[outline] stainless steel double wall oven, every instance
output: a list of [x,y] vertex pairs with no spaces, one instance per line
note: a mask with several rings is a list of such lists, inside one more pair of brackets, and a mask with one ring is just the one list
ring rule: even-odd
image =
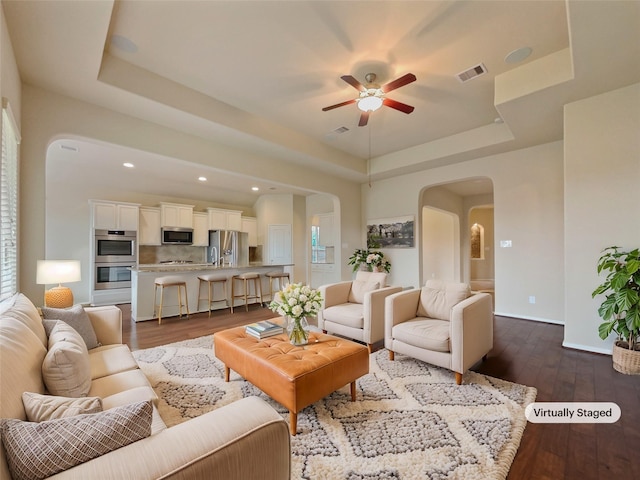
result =
[[107,230],[95,229],[94,234],[94,249],[95,281],[94,290],[125,288],[131,288],[131,272],[129,268],[137,265],[137,232],[122,230]]

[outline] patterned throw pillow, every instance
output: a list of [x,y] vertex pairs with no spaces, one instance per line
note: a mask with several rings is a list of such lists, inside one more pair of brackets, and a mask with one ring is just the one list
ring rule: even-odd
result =
[[63,321],[75,329],[81,336],[85,342],[88,350],[100,346],[94,328],[88,315],[82,306],[78,304],[71,307],[62,309],[47,307],[41,307],[44,319],[55,319]]
[[102,411],[102,400],[98,397],[89,397],[73,398],[50,395],[44,395],[25,391],[22,395],[22,399],[25,411],[28,421],[33,422],[39,422],[61,418],[65,418],[81,414],[97,413]]
[[16,419],[0,419],[0,430],[10,472],[14,480],[40,480],[152,435],[151,428],[153,407],[149,400],[115,408],[100,413],[88,414],[36,423],[23,421]]

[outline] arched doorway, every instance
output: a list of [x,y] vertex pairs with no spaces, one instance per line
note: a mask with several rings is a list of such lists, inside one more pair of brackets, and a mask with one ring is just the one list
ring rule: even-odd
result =
[[[421,193],[420,199],[421,223],[421,240],[420,247],[421,269],[420,277],[422,284],[432,277],[446,281],[457,281],[470,283],[480,280],[494,284],[494,260],[493,183],[488,177],[479,177],[426,187]],[[478,224],[476,230],[480,233],[476,243],[472,243],[472,226]]]

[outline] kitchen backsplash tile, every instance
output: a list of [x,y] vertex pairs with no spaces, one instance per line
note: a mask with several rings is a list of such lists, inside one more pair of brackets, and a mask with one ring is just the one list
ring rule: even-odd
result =
[[199,247],[179,245],[164,245],[160,246],[139,246],[139,264],[156,264],[167,261],[189,261],[195,263],[202,263],[206,262],[206,247]]

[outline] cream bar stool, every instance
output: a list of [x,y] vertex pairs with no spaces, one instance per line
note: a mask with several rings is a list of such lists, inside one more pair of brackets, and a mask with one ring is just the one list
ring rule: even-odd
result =
[[[178,301],[179,309],[178,313],[181,318],[182,316],[182,290],[184,287],[184,305],[186,309],[187,318],[190,314],[188,304],[186,281],[183,277],[177,276],[166,276],[162,277],[155,278],[154,297],[154,304],[157,309],[158,315],[158,323],[161,324],[163,303],[164,289],[170,287],[178,287]],[[156,302],[157,298],[157,292],[159,286],[160,288],[160,302],[159,307]]]
[[[211,317],[211,304],[217,302],[225,302],[226,306],[230,306],[227,297],[227,277],[215,274],[198,275],[199,284],[198,295],[198,309],[201,301],[206,299],[200,297],[201,287],[203,282],[207,284],[208,296],[207,298],[208,302],[208,316]],[[222,284],[223,297],[218,299],[215,298],[215,284]]]
[[[231,314],[234,310],[235,299],[240,298],[244,299],[246,312],[248,310],[248,299],[256,300],[255,304],[259,299],[261,306],[263,303],[261,285],[261,278],[259,274],[254,272],[249,272],[233,276],[231,282]],[[235,289],[236,282],[241,282],[243,291],[236,294]],[[251,283],[253,284],[253,294],[250,293]]]
[[[274,292],[282,289],[285,285],[290,283],[290,278],[289,273],[285,272],[268,272],[265,276],[269,278],[270,300],[273,301],[274,297]],[[274,291],[274,282],[277,282],[277,287]],[[286,283],[284,282],[286,278]]]

